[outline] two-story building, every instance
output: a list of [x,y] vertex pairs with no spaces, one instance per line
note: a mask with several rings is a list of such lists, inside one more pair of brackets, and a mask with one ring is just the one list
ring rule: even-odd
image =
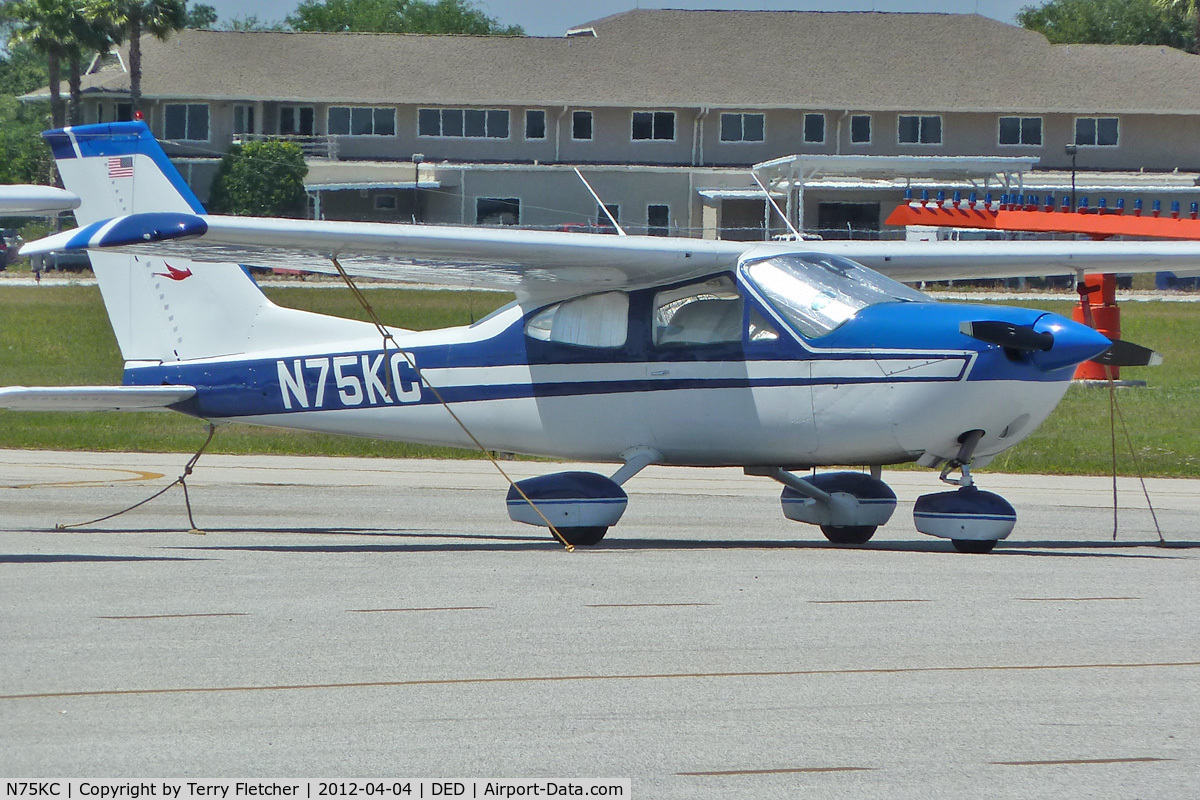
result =
[[[623,225],[635,232],[760,238],[767,232],[762,195],[748,173],[752,165],[793,155],[1012,157],[1036,159],[1036,169],[1022,177],[1029,191],[1064,193],[1071,183],[1069,145],[1074,145],[1081,194],[1192,200],[1200,164],[1200,57],[1161,47],[1051,45],[1039,34],[976,15],[842,12],[635,11],[591,22],[556,38],[261,32],[181,31],[165,42],[143,39],[143,92],[147,120],[203,200],[220,158],[235,140],[291,136],[307,149],[312,214],[329,218],[456,223],[509,223],[548,228],[598,221],[598,205],[573,171],[580,168]],[[809,229],[874,230],[909,183],[919,188],[1005,191],[996,181],[1012,175],[983,161],[974,174],[943,177],[913,161],[906,174],[884,175],[833,159],[805,177],[805,190],[792,212]],[[86,122],[129,118],[129,82],[124,51],[99,61],[84,80]]]

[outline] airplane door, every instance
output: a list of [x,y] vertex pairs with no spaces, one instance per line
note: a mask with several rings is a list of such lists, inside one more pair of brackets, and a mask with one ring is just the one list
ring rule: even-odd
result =
[[813,362],[807,357],[798,358],[790,343],[784,341],[776,325],[752,304],[747,309],[744,337],[744,352],[753,393],[758,424],[769,439],[765,444],[772,450],[782,449],[785,454],[805,455],[817,449],[819,441],[814,410],[812,378]]
[[793,463],[816,446],[807,360],[795,360],[777,331],[756,308],[749,306],[728,276],[657,292],[651,305],[651,357],[646,363],[647,380],[662,387],[649,393],[648,411],[653,423],[655,447],[673,460],[701,464],[752,460],[759,463]]

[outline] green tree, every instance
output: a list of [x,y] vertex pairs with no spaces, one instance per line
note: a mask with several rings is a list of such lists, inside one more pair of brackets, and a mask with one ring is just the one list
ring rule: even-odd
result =
[[71,125],[82,124],[82,84],[83,60],[93,52],[102,52],[107,50],[114,40],[117,33],[106,19],[89,14],[81,3],[75,3],[69,22],[69,39],[63,43],[68,63],[69,103],[67,116]]
[[1017,20],[1023,27],[1040,32],[1053,43],[1082,43],[1144,45],[1163,45],[1191,51],[1196,45],[1195,24],[1176,6],[1164,5],[1165,0],[1051,0],[1039,6],[1026,6],[1017,14]]
[[45,124],[45,116],[48,110],[45,104],[25,105],[13,96],[0,96],[0,184],[23,183],[50,184],[54,179],[50,154],[41,137],[41,131]]
[[71,37],[70,27],[75,8],[71,0],[11,0],[0,7],[0,18],[11,27],[10,46],[24,45],[45,56],[50,99],[52,125],[60,128],[65,122],[65,109],[61,96],[61,74],[62,62],[67,56],[65,44]]
[[215,213],[249,216],[273,216],[302,217],[308,204],[303,182],[308,170],[300,146],[290,142],[264,141],[232,146],[220,165],[210,193],[209,209]]
[[486,15],[469,0],[303,0],[294,13],[286,18],[287,25],[296,30],[336,32],[347,31],[406,33],[500,35],[523,35],[523,30],[518,26],[503,26],[495,19]]
[[194,29],[212,29],[218,21],[218,15],[216,9],[210,5],[199,3],[187,10],[186,27]]
[[149,33],[164,41],[175,31],[183,29],[188,21],[185,0],[83,0],[88,13],[93,19],[103,20],[118,40],[126,40],[129,44],[129,67],[131,104],[134,111],[140,110],[141,98],[141,40],[143,33]]
[[255,14],[232,17],[221,22],[219,29],[229,31],[278,31],[287,30],[285,25],[276,21],[268,22],[262,20]]
[[1196,0],[1155,0],[1159,5],[1173,13],[1192,21],[1192,30],[1194,38],[1192,52],[1200,52],[1200,2]]
[[0,55],[0,95],[16,96],[35,90],[47,84],[46,58],[26,45],[16,44]]

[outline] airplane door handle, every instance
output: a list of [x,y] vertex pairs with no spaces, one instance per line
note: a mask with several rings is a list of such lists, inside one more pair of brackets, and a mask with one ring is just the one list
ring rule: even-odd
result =
[[654,370],[650,372],[651,376],[664,376],[669,374],[669,370],[665,369],[660,370]]

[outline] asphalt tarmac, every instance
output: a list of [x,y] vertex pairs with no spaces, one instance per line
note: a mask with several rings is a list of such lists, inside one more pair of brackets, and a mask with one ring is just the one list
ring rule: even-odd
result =
[[[911,504],[919,494],[943,490],[932,471],[883,473],[902,500],[893,521],[865,547],[830,546],[816,529],[783,519],[776,484],[732,470],[650,469],[629,483],[630,509],[601,545],[567,554],[541,531],[507,520],[504,481],[486,463],[205,456],[189,482],[196,523],[206,534],[191,534],[178,487],[127,516],[61,532],[54,524],[90,520],[141,500],[180,474],[186,456],[0,451],[0,777],[17,778],[631,778],[634,798],[1196,797],[1200,779],[1200,481],[1153,480],[1148,485],[1166,545],[1161,545],[1136,481],[1122,481],[1118,539],[1112,538],[1111,483],[1103,479],[980,474],[981,487],[1005,495],[1018,510],[1018,529],[990,555],[964,555],[912,528]],[[516,478],[559,469],[559,465],[505,462]]]

